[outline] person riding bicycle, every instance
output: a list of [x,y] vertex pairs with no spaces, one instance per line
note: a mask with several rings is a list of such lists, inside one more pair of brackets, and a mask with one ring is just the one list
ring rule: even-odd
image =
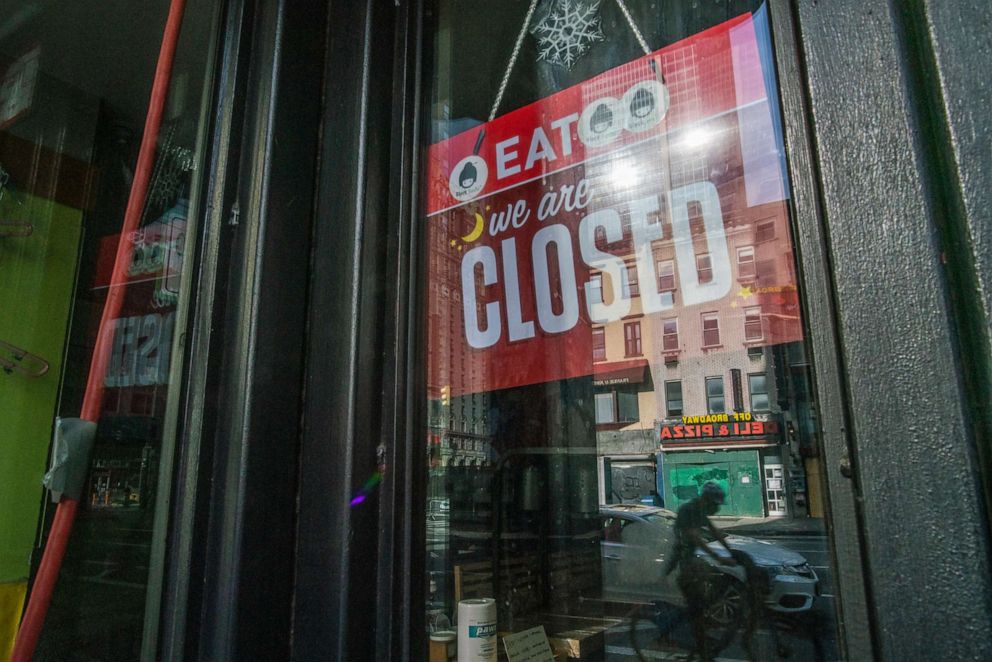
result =
[[[678,510],[674,528],[676,540],[672,558],[666,570],[666,575],[680,567],[678,585],[685,599],[691,621],[697,651],[703,661],[710,659],[706,647],[706,622],[705,615],[709,598],[707,583],[712,576],[713,571],[710,565],[696,554],[696,550],[701,550],[719,564],[732,566],[736,565],[724,540],[725,536],[708,518],[717,513],[726,498],[724,490],[715,482],[707,482],[703,487],[701,495],[683,504]],[[727,556],[718,555],[708,544],[702,532],[705,528],[728,552]]]

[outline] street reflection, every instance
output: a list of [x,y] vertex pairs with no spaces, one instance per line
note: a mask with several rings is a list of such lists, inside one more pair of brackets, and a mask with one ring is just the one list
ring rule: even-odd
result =
[[[495,104],[506,113],[489,119],[477,71],[462,71],[457,55],[483,28],[476,10],[513,32],[525,17],[515,9],[442,2],[435,66],[433,139],[426,151],[429,502],[428,521],[429,622],[434,632],[456,632],[463,647],[473,626],[459,620],[460,603],[490,597],[496,602],[485,645],[493,655],[525,636],[546,636],[552,650],[569,659],[790,659],[837,659],[835,608],[824,514],[816,409],[805,345],[791,228],[789,192],[767,13],[760,3],[721,3],[717,13],[633,3],[585,7],[602,20],[604,39],[587,44],[567,67],[543,58],[527,60],[528,46],[514,50]],[[536,2],[530,32],[548,40],[543,21],[560,20],[558,2]],[[507,57],[490,40],[492,67],[506,67]]]

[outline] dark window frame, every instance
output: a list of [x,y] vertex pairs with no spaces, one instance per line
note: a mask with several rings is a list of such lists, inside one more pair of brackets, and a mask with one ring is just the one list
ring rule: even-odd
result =
[[624,339],[625,357],[638,357],[643,356],[643,351],[641,329],[640,321],[624,322]]
[[[770,401],[768,385],[768,376],[764,373],[748,373],[748,386],[749,410],[753,412],[765,412],[770,411]],[[755,406],[755,395],[763,396],[766,404],[762,407]],[[764,381],[763,390],[756,390],[754,384],[759,378]]]
[[[665,383],[665,395],[666,415],[669,417],[675,417],[682,416],[684,411],[684,396],[681,380],[667,380]],[[677,386],[678,394],[678,399],[672,397],[670,386]],[[673,402],[678,402],[678,408],[673,407]]]
[[[679,350],[679,337],[678,318],[666,318],[661,320],[662,328],[662,346],[663,352],[675,352]],[[669,324],[674,324],[674,331],[670,333],[667,328]]]
[[[670,292],[676,290],[676,272],[674,260],[667,259],[657,261],[658,276],[659,280],[658,284],[659,292]],[[670,274],[664,272],[670,270]]]
[[[708,376],[704,378],[704,390],[706,398],[707,410],[708,414],[727,413],[726,392],[724,378],[723,376]],[[711,393],[711,385],[719,384],[719,394]],[[715,404],[716,399],[722,404],[718,408]]]
[[713,278],[712,256],[709,252],[697,254],[695,259],[698,282],[703,284],[712,282]]
[[[738,247],[736,253],[736,259],[738,274],[738,278],[743,281],[750,281],[756,279],[756,254],[754,245]],[[749,254],[749,259],[742,260],[742,255]]]
[[[721,347],[721,342],[719,316],[718,312],[709,312],[700,314],[702,335],[702,345],[703,349]],[[712,323],[709,328],[707,328],[708,323]]]
[[607,360],[606,331],[604,327],[595,327],[591,330],[592,338],[592,345],[593,361],[603,361]]
[[591,303],[599,304],[604,302],[603,286],[603,277],[602,273],[591,274],[589,279],[591,292],[598,292],[598,297],[590,295],[589,298]]
[[626,282],[626,291],[628,298],[632,298],[640,296],[639,291],[639,284],[636,264],[625,264]]
[[744,334],[745,342],[754,342],[764,340],[764,335],[762,309],[760,306],[750,306],[744,308],[743,313]]

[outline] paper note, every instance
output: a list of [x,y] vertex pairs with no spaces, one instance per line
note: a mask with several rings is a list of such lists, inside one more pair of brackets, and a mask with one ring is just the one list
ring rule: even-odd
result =
[[502,638],[509,662],[553,662],[554,658],[543,626],[539,626],[509,635]]

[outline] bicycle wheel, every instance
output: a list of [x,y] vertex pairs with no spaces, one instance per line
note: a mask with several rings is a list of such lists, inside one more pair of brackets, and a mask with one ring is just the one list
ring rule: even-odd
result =
[[749,608],[745,585],[738,580],[730,577],[722,576],[718,582],[714,582],[713,591],[714,598],[705,612],[706,626],[707,650],[709,655],[714,656],[731,644],[742,624]]

